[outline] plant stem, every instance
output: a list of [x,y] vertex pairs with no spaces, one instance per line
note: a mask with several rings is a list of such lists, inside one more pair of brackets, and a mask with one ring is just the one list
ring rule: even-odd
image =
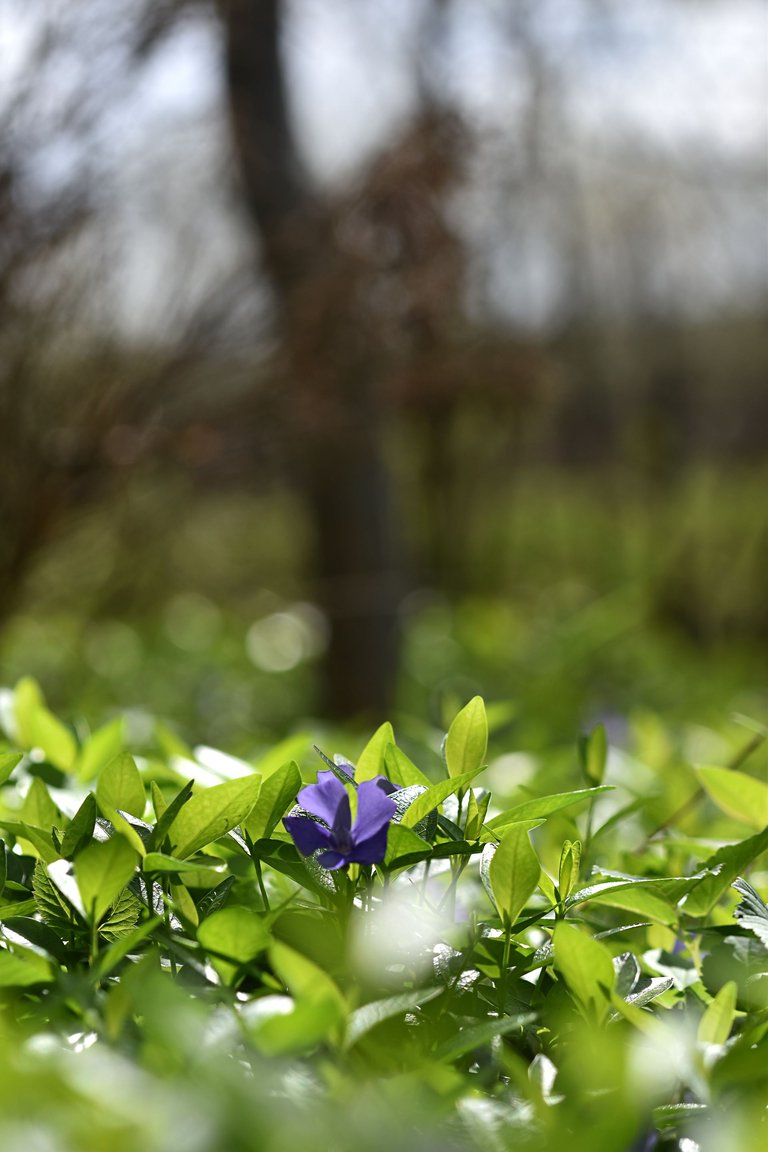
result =
[[505,1011],[507,979],[511,945],[512,926],[510,922],[505,922],[504,935],[504,944],[501,973],[499,987],[499,1009],[500,1015],[504,1015]]

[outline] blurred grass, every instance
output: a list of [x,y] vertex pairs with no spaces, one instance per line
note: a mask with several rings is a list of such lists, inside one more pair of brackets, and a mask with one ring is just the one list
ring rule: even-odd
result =
[[[764,656],[768,627],[764,574],[768,565],[768,512],[765,469],[721,470],[700,468],[664,488],[639,483],[636,473],[563,473],[529,468],[455,524],[455,552],[462,557],[461,576],[450,596],[428,585],[412,592],[403,605],[404,652],[398,699],[402,714],[426,716],[438,726],[472,693],[508,707],[517,745],[534,753],[573,742],[580,731],[603,719],[619,740],[631,716],[650,711],[673,722],[720,722],[734,710],[765,717],[768,700]],[[309,602],[311,592],[303,577],[308,550],[308,529],[290,493],[214,493],[202,498],[148,475],[127,488],[121,499],[80,519],[45,553],[0,637],[4,683],[29,673],[40,680],[54,709],[71,716],[75,708],[95,724],[116,710],[152,708],[190,738],[247,754],[313,715],[317,664],[324,645],[324,621]],[[423,509],[414,504],[407,524],[412,554],[417,554]]]

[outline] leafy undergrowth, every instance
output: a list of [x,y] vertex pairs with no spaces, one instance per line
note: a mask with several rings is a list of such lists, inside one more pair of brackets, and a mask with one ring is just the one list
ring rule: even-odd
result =
[[683,784],[632,770],[607,748],[602,727],[582,741],[569,790],[539,795],[534,781],[493,798],[483,780],[501,780],[504,760],[488,756],[488,716],[477,696],[455,716],[442,747],[442,772],[428,774],[406,755],[385,723],[355,759],[315,757],[320,781],[304,754],[280,745],[254,765],[205,748],[192,752],[160,726],[140,755],[131,755],[122,721],[79,735],[49,711],[35,682],[26,680],[0,698],[5,741],[0,747],[0,1144],[4,1148],[126,1152],[287,1152],[303,1145],[320,1150],[617,1150],[674,1149],[752,1152],[768,1146],[768,914],[762,865],[768,857],[768,786],[747,769],[764,736],[758,724],[731,764],[681,769]]

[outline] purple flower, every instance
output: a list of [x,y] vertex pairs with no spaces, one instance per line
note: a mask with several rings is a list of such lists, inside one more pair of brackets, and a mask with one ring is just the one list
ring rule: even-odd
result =
[[317,862],[329,871],[354,863],[369,865],[381,862],[386,852],[388,827],[396,811],[396,804],[386,793],[392,789],[391,783],[383,777],[361,782],[357,788],[357,816],[352,824],[349,796],[343,784],[331,771],[320,771],[315,784],[305,787],[298,793],[298,803],[305,813],[284,817],[284,823],[300,852],[307,857],[318,851]]

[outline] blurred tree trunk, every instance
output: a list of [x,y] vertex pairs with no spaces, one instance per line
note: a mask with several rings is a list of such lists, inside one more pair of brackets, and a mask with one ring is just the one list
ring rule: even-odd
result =
[[295,467],[314,531],[316,596],[330,623],[330,642],[322,678],[321,708],[329,716],[382,716],[391,708],[398,660],[398,615],[401,587],[398,543],[390,480],[382,449],[383,416],[376,358],[366,337],[349,254],[339,245],[333,212],[315,196],[301,165],[290,120],[280,41],[281,0],[218,0],[226,32],[227,81],[233,134],[248,211],[259,236],[262,263],[273,292],[275,315],[286,371],[286,410],[296,454]]

